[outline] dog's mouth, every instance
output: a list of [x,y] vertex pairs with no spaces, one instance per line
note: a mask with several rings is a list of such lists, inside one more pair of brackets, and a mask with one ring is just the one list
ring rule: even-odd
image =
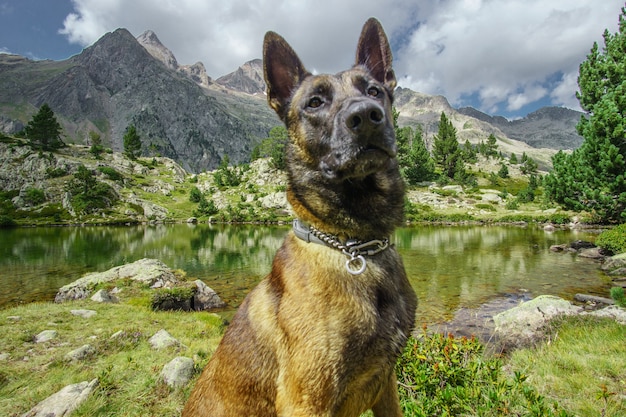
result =
[[387,169],[391,161],[395,159],[397,152],[395,144],[387,146],[384,144],[373,144],[371,143],[364,146],[354,148],[347,150],[331,152],[321,159],[319,166],[321,172],[324,177],[330,180],[341,181],[348,179],[353,179],[364,178],[376,172],[382,171]]

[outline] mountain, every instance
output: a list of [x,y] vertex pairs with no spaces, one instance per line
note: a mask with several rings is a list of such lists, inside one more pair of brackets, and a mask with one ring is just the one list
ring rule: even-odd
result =
[[[213,80],[207,75],[203,63],[182,66],[152,31],[146,31],[135,39],[126,29],[119,29],[104,36],[80,54],[63,61],[34,61],[15,55],[0,54],[0,131],[11,134],[20,131],[44,102],[49,104],[63,128],[64,140],[69,143],[88,144],[90,131],[99,133],[105,146],[117,151],[123,150],[123,134],[129,125],[135,125],[142,139],[144,155],[159,155],[173,159],[190,172],[199,172],[215,168],[226,154],[233,163],[247,162],[252,150],[280,121],[266,103],[262,61],[257,59],[247,62],[231,73]],[[394,104],[399,112],[400,126],[423,124],[429,146],[437,132],[441,112],[445,111],[456,128],[460,142],[468,140],[475,145],[493,133],[498,139],[499,149],[505,154],[525,152],[545,168],[550,166],[550,157],[559,149],[576,147],[582,140],[576,133],[574,126],[581,113],[559,108],[545,108],[516,121],[490,116],[471,108],[453,109],[444,97],[427,95],[398,87]]]
[[221,77],[216,80],[217,83],[227,88],[253,95],[264,96],[266,87],[263,71],[263,64],[261,59],[256,59],[251,61],[247,62],[232,73]]
[[280,122],[263,100],[227,90],[220,86],[204,85],[192,76],[193,70],[179,67],[174,57],[161,48],[157,38],[149,33],[144,34],[142,41],[150,47],[143,46],[124,28],[107,34],[80,54],[64,61],[33,61],[12,55],[0,54],[0,122],[3,128],[23,126],[43,103],[49,104],[63,127],[66,142],[85,143],[91,130],[100,133],[106,146],[118,151],[123,149],[122,140],[126,127],[134,124],[142,139],[144,154],[157,154],[174,159],[189,171],[198,172],[217,167],[225,154],[235,163],[247,160],[254,146],[267,136],[268,130]]
[[199,62],[191,65],[179,65],[174,55],[168,48],[164,46],[153,31],[147,30],[136,39],[152,56],[163,63],[168,69],[181,72],[203,87],[209,87],[213,82],[207,74],[203,63]]
[[577,134],[576,127],[584,113],[561,107],[544,107],[532,113],[521,119],[510,121],[500,116],[490,116],[470,107],[457,109],[459,113],[487,122],[497,127],[510,138],[523,141],[536,148],[569,149],[576,149],[581,145],[583,138]]

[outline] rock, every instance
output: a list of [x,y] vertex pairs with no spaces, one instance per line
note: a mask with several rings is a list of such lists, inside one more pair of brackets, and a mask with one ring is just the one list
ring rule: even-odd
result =
[[8,353],[0,353],[0,361],[6,361],[10,358],[10,354]]
[[576,250],[586,249],[595,248],[594,244],[590,242],[581,240],[576,240],[578,241],[571,242],[569,246],[570,247]]
[[594,248],[588,248],[580,249],[579,252],[578,256],[586,258],[595,259],[603,259],[604,257],[601,252],[601,249],[597,247],[592,247]]
[[619,254],[608,258],[607,257],[601,268],[605,271],[611,271],[616,270],[620,268],[626,268],[626,253],[622,254]]
[[198,220],[196,217],[191,217],[189,218],[188,218],[186,222],[189,224],[197,224]]
[[35,336],[34,341],[36,343],[41,343],[49,341],[56,338],[58,336],[58,332],[54,330],[44,330]]
[[176,357],[162,368],[161,377],[167,385],[173,388],[180,388],[186,385],[193,375],[194,369],[194,363],[191,358],[183,357]]
[[614,305],[607,307],[602,309],[587,313],[587,314],[598,317],[605,317],[613,319],[617,322],[623,325],[626,325],[626,309]]
[[482,198],[482,202],[487,203],[499,204],[502,202],[502,198],[497,194],[488,192],[486,194],[483,190]]
[[545,337],[545,326],[549,320],[559,315],[569,315],[578,313],[583,309],[573,305],[567,301],[558,297],[546,295],[543,295],[529,301],[525,302],[514,308],[498,314],[494,317],[495,328],[494,332],[497,339],[504,349],[514,348],[528,346],[532,345],[541,340]]
[[96,349],[87,344],[82,346],[67,353],[63,358],[67,361],[79,361],[84,359],[96,353]]
[[558,245],[554,245],[550,246],[550,251],[555,252],[561,252],[565,251],[568,247],[568,245],[564,244],[560,244]]
[[549,224],[544,225],[543,230],[547,232],[551,232],[555,231],[555,227],[554,225],[549,223]]
[[83,318],[90,318],[96,315],[97,313],[96,311],[92,310],[79,309],[77,310],[71,310],[70,312],[72,315],[79,316]]
[[614,300],[608,298],[590,295],[584,294],[575,294],[574,298],[576,301],[588,303],[601,304],[611,305],[614,304]]
[[122,338],[127,333],[123,330],[119,330],[110,336],[110,339],[115,339]]
[[172,346],[181,346],[181,344],[178,340],[174,338],[165,330],[161,329],[151,337],[148,341],[153,349],[161,349],[166,348]]
[[154,259],[142,259],[132,263],[112,268],[105,272],[93,273],[87,275],[59,289],[55,297],[55,302],[59,303],[64,301],[87,298],[98,284],[109,282],[119,279],[128,278],[132,280],[141,282],[154,288],[167,287],[171,287],[178,282],[171,269],[161,262]]
[[118,299],[115,297],[109,294],[106,290],[102,289],[98,291],[90,298],[92,301],[104,303],[117,303]]
[[21,316],[7,316],[7,320],[11,321],[16,322],[21,320]]
[[21,416],[23,417],[56,417],[69,416],[79,405],[85,401],[98,384],[98,380],[94,378],[91,382],[85,381],[76,384],[68,385],[56,393],[42,401],[29,411]]
[[193,282],[195,283],[197,289],[193,297],[193,309],[197,311],[201,311],[225,307],[226,305],[214,290],[207,286],[202,280],[197,280]]

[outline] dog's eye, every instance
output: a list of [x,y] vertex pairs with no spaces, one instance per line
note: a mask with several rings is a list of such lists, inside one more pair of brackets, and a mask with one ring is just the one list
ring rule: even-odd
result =
[[323,101],[318,97],[313,97],[309,100],[308,105],[308,107],[311,108],[316,108],[320,107],[323,103]]
[[376,87],[371,87],[367,89],[367,94],[372,97],[378,97],[380,94],[380,90]]

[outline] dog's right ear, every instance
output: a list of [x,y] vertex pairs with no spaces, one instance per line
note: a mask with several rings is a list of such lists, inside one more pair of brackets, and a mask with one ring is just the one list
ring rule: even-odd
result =
[[264,40],[263,53],[264,73],[267,89],[268,103],[278,114],[283,120],[286,115],[286,112],[292,93],[309,73],[289,44],[279,35],[271,31],[266,33]]

